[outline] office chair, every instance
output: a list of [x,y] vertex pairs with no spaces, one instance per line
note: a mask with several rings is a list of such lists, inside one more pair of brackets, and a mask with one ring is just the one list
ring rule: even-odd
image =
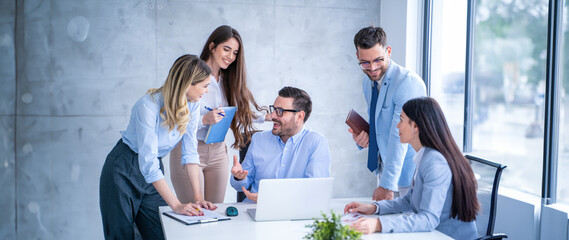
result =
[[478,184],[477,196],[480,204],[481,209],[477,216],[476,222],[479,237],[480,236],[479,240],[493,239],[500,239],[507,238],[507,235],[502,233],[493,233],[494,229],[497,205],[497,200],[499,183],[502,171],[506,166],[483,159],[468,155],[464,156],[470,163],[476,177]]

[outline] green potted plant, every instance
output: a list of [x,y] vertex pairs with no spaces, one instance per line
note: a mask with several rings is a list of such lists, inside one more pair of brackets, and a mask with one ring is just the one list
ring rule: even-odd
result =
[[306,225],[306,227],[312,228],[312,232],[303,237],[304,239],[325,240],[352,240],[361,239],[361,233],[354,230],[348,226],[341,224],[341,219],[340,214],[336,214],[331,210],[331,217],[328,217],[326,214],[322,213],[323,218],[322,220],[316,219],[313,224]]

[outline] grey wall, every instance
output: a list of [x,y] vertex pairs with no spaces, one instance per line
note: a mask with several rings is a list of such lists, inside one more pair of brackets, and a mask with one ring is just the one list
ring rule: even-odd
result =
[[380,1],[307,1],[303,0],[177,1],[151,0],[142,1],[13,0],[0,2],[0,133],[2,196],[0,200],[0,239],[102,239],[98,199],[98,183],[101,168],[105,158],[120,136],[119,131],[125,129],[132,105],[147,89],[161,84],[174,60],[184,53],[198,54],[208,35],[219,25],[228,24],[239,30],[243,38],[249,76],[249,85],[258,102],[264,105],[272,104],[277,92],[282,86],[291,85],[306,89],[313,98],[315,108],[307,126],[327,136],[332,153],[332,174],[335,179],[334,197],[355,197],[370,196],[375,184],[375,178],[365,167],[366,151],[357,151],[344,123],[348,110],[352,108],[365,115],[366,109],[361,90],[362,73],[357,65],[352,39],[357,30],[369,24],[380,25]]
[[15,163],[14,144],[15,140],[14,136],[15,132],[15,106],[16,78],[14,37],[15,21],[15,1],[0,1],[0,154],[0,193],[3,195],[0,198],[0,239],[15,239],[16,234],[15,231],[16,218],[15,191],[16,187],[15,174]]

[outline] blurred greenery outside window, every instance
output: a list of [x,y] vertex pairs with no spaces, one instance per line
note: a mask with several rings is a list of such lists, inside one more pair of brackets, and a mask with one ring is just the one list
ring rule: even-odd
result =
[[476,5],[476,20],[474,46],[473,73],[474,114],[473,119],[472,154],[507,166],[500,185],[540,196],[542,181],[544,121],[544,96],[545,92],[548,0],[477,0]]

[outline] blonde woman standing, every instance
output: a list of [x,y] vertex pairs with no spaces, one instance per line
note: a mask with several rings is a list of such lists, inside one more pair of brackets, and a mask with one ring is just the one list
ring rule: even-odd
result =
[[183,161],[185,165],[197,165],[198,161],[196,133],[199,119],[199,101],[203,94],[207,92],[211,71],[205,63],[194,55],[183,55],[175,61],[163,86],[158,89],[151,89],[133,105],[129,123],[125,131],[121,131],[122,137],[107,157],[100,178],[100,205],[105,239],[134,239],[134,222],[144,239],[164,239],[159,217],[158,207],[168,204],[177,214],[194,215],[203,215],[199,208],[213,209],[217,207],[207,201],[197,204],[179,201],[168,186],[164,178],[164,172],[161,158],[169,152],[180,142]]
[[[204,45],[200,58],[205,61],[212,71],[209,92],[205,94],[200,104],[200,119],[197,136],[198,142],[198,151],[200,158],[199,184],[192,183],[194,176],[189,175],[185,170],[186,166],[181,165],[181,150],[179,145],[170,154],[171,179],[178,198],[184,201],[191,201],[199,203],[205,200],[216,203],[223,203],[229,174],[229,166],[226,142],[206,144],[204,142],[208,125],[218,123],[222,118],[223,110],[217,108],[221,106],[237,106],[237,110],[230,127],[236,140],[232,147],[239,148],[244,147],[254,133],[253,122],[270,121],[270,114],[257,116],[251,108],[255,107],[256,113],[265,110],[258,106],[247,86],[243,42],[238,31],[229,26],[223,25],[214,30]],[[203,187],[196,190],[195,185]],[[206,107],[214,110],[208,111]]]

